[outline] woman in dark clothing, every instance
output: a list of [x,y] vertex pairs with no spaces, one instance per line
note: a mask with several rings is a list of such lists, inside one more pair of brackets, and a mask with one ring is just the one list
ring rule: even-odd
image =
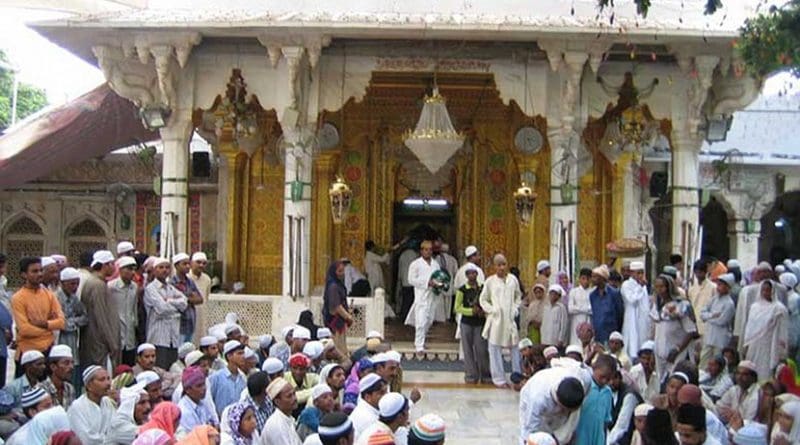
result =
[[306,328],[310,331],[311,335],[311,340],[317,340],[317,331],[319,327],[314,324],[313,317],[313,313],[309,310],[303,310],[299,316],[298,325]]
[[346,356],[348,355],[346,339],[346,333],[347,327],[353,323],[353,318],[350,312],[347,301],[347,292],[344,282],[344,276],[345,264],[340,261],[335,261],[329,267],[326,276],[326,284],[323,296],[323,324],[331,330],[336,348]]

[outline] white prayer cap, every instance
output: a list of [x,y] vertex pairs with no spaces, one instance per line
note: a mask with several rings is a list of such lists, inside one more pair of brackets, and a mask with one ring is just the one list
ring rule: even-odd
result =
[[407,400],[402,394],[395,392],[389,392],[380,398],[378,406],[379,408],[380,416],[384,418],[390,418],[395,416],[403,410],[408,405]]
[[735,268],[741,268],[740,262],[736,259],[731,259],[727,261],[726,265],[728,269]]
[[772,271],[772,267],[770,263],[765,261],[762,261],[757,265],[756,270],[763,271]]
[[150,350],[156,351],[156,346],[150,343],[141,343],[137,348],[137,355],[140,354],[145,351]]
[[181,359],[185,359],[186,356],[191,352],[196,350],[196,348],[194,344],[190,342],[184,342],[178,349],[178,357]]
[[798,282],[797,277],[794,273],[789,272],[785,272],[779,276],[779,281],[785,286],[791,290],[795,288]]
[[558,284],[553,284],[549,286],[548,292],[556,292],[563,297],[565,294],[563,287]]
[[37,386],[29,389],[22,393],[20,401],[22,408],[27,408],[32,407],[36,405],[49,396],[47,392],[42,388]]
[[170,261],[166,258],[161,257],[157,257],[152,260],[152,266],[154,267],[158,266],[162,264],[166,264],[171,265]]
[[49,355],[49,359],[69,358],[73,358],[73,354],[71,348],[67,345],[54,345],[51,349]]
[[[95,373],[96,373],[104,369],[100,366],[94,365],[90,365],[83,371],[82,375],[82,379],[85,385],[91,380]],[[155,374],[154,372],[150,371],[145,371],[138,376],[140,376],[149,372]]]
[[268,347],[272,344],[273,340],[273,336],[269,334],[265,334],[259,337],[259,347],[263,349]]
[[370,389],[378,383],[384,380],[380,376],[374,373],[370,373],[362,378],[359,383],[359,392],[360,394]]
[[553,436],[548,433],[544,432],[536,432],[529,435],[527,439],[526,445],[557,445],[557,443]]
[[518,347],[521,350],[528,347],[532,347],[533,345],[532,341],[528,338],[524,338],[519,342]]
[[142,372],[136,376],[136,383],[142,383],[146,386],[161,380],[157,373],[148,370]]
[[388,356],[384,353],[378,353],[369,358],[373,365],[375,365],[385,363],[388,361]]
[[241,332],[241,327],[237,324],[230,324],[225,327],[224,332],[227,336],[238,330]]
[[20,364],[24,366],[26,364],[36,361],[40,359],[44,359],[45,357],[43,353],[37,350],[29,350],[22,354],[21,361],[20,359]]
[[310,341],[304,346],[303,350],[303,354],[310,358],[311,360],[315,360],[319,358],[323,351],[323,346],[321,342],[317,341]]
[[470,245],[466,247],[465,252],[465,257],[469,258],[470,257],[475,254],[479,252],[478,251],[477,247],[473,245]]
[[783,265],[776,265],[774,271],[778,274],[784,273],[786,270],[785,266]]
[[767,445],[768,426],[757,422],[750,422],[735,432],[733,436],[733,443],[740,445]]
[[268,357],[264,362],[261,367],[262,371],[267,372],[269,375],[284,371],[284,366],[282,362],[278,359],[273,357]]
[[394,350],[390,350],[386,352],[385,353],[385,354],[389,362],[390,361],[397,362],[398,364],[402,362],[402,357],[400,353]]
[[312,401],[314,401],[321,396],[328,393],[333,393],[333,391],[326,383],[321,383],[314,386],[311,390],[311,397]]
[[257,357],[254,350],[249,347],[250,346],[245,346],[244,351],[244,356],[245,360],[252,359]]
[[371,331],[369,331],[366,337],[366,339],[370,339],[375,338],[382,340],[381,341],[385,338],[383,336],[380,332],[373,330]]
[[582,356],[583,355],[583,351],[581,346],[575,345],[568,345],[565,352],[567,354],[572,353],[576,353]]
[[42,269],[51,265],[55,265],[56,263],[55,259],[54,259],[50,256],[46,256],[40,258]]
[[653,409],[654,409],[654,406],[648,403],[641,403],[635,407],[634,414],[635,417],[646,417],[649,412]]
[[67,257],[63,255],[59,254],[53,254],[49,256],[58,264],[67,264]]
[[110,263],[114,261],[114,256],[110,251],[106,250],[100,250],[93,253],[93,258],[91,264],[92,267],[99,264],[105,264]]
[[203,252],[194,252],[191,257],[191,261],[208,261],[206,254]]
[[227,335],[223,332],[219,332],[213,337],[217,340],[218,344],[220,342],[225,342],[227,339]]
[[325,382],[328,377],[330,376],[331,372],[338,367],[344,369],[342,366],[336,363],[329,363],[323,367],[319,374],[320,380],[321,382]]
[[645,267],[644,263],[640,261],[631,261],[629,269],[632,271],[644,271]]
[[480,269],[478,266],[473,263],[470,262],[465,265],[465,274],[468,272],[473,271],[477,273],[479,273]]
[[187,367],[190,367],[196,364],[199,360],[203,358],[204,356],[203,352],[202,352],[198,350],[194,350],[194,351],[189,352],[184,359],[184,361]]
[[549,358],[557,357],[559,354],[557,347],[553,346],[548,346],[543,350],[543,354],[546,359],[551,359]]
[[311,339],[311,335],[310,330],[306,328],[301,326],[298,326],[294,328],[293,333],[292,335],[293,339],[302,339],[309,340]]
[[737,367],[740,368],[744,368],[749,370],[755,373],[759,372],[755,363],[749,360],[743,360],[738,363]]
[[117,244],[116,250],[118,254],[121,254],[135,250],[135,247],[131,242],[127,241],[122,241]]
[[619,332],[617,331],[613,331],[609,336],[609,340],[616,340],[624,343],[624,339],[623,335]]
[[70,267],[65,267],[60,273],[60,281],[68,281],[73,280],[80,279],[80,275],[77,269]]
[[718,277],[718,280],[723,282],[727,284],[729,286],[733,286],[735,283],[735,276],[731,273],[725,273],[727,274],[723,274]]
[[236,350],[245,347],[238,341],[234,340],[230,340],[225,343],[223,349],[223,354],[225,357],[229,353]]
[[274,400],[280,393],[287,386],[291,388],[291,384],[288,381],[281,377],[278,377],[269,384],[267,388],[267,393],[270,400]]
[[327,338],[331,338],[332,337],[332,333],[330,329],[328,328],[322,327],[317,330],[317,338],[320,340]]
[[646,352],[644,351],[652,352],[654,351],[655,345],[654,341],[650,340],[648,340],[643,343],[642,344],[639,349],[638,353]]
[[293,331],[295,327],[294,325],[289,325],[281,329],[281,338],[285,339],[288,336],[293,333]]
[[214,336],[203,336],[200,340],[200,347],[206,347],[211,346],[217,344],[217,338]]
[[121,269],[125,267],[133,266],[137,266],[137,262],[136,261],[133,257],[129,256],[121,256],[121,257],[117,259],[116,264],[117,268]]
[[546,269],[551,267],[549,261],[545,260],[540,260],[537,264],[537,272],[541,272]]
[[182,252],[176,254],[172,256],[172,264],[176,264],[183,261],[187,261],[190,260],[190,256],[187,254]]

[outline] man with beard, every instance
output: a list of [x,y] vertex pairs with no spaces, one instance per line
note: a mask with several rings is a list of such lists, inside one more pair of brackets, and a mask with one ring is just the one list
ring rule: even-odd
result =
[[136,364],[133,368],[134,377],[145,371],[151,371],[157,374],[162,386],[161,389],[164,397],[170,398],[180,380],[180,376],[169,372],[156,365],[156,346],[149,343],[143,343],[137,347]]
[[96,365],[89,365],[83,373],[83,378],[85,393],[74,402],[70,407],[68,414],[71,428],[78,436],[84,445],[103,445],[105,439],[115,412],[114,402],[107,395],[111,387],[110,376],[106,370]]
[[74,360],[72,351],[69,346],[63,345],[56,345],[51,350],[48,359],[47,365],[50,371],[50,376],[40,383],[40,386],[48,392],[55,403],[67,410],[76,397],[76,392],[74,386],[69,382],[71,381],[74,367]]
[[282,378],[278,378],[270,383],[267,389],[267,394],[272,401],[276,409],[272,416],[268,419],[261,433],[260,442],[261,445],[277,444],[290,445],[301,445],[302,443],[295,429],[295,423],[292,413],[297,407],[297,400],[294,389],[290,383]]

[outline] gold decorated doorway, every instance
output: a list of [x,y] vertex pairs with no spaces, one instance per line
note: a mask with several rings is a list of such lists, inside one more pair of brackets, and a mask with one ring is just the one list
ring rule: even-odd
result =
[[[323,285],[326,265],[334,258],[347,257],[363,270],[364,242],[372,239],[379,247],[387,248],[404,236],[396,214],[404,202],[415,201],[446,203],[452,221],[441,221],[441,211],[428,225],[448,227],[445,237],[455,256],[467,245],[476,244],[483,253],[484,265],[490,273],[490,257],[500,251],[522,271],[524,281],[530,282],[537,259],[548,257],[549,229],[550,147],[546,137],[546,120],[541,116],[526,116],[515,102],[503,104],[491,73],[438,73],[437,80],[440,92],[445,97],[453,125],[467,137],[464,146],[435,175],[428,172],[404,144],[404,133],[416,125],[424,98],[433,84],[433,72],[374,72],[362,101],[348,100],[340,110],[322,112],[320,123],[334,126],[341,135],[337,145],[321,152],[314,160],[312,255],[312,287]],[[332,225],[327,190],[337,175],[342,177],[353,190],[353,202],[349,213],[341,225]],[[518,225],[512,195],[520,184],[521,176],[532,182],[538,197],[532,223],[525,228]],[[527,153],[516,148],[514,140],[518,130],[533,126],[542,137],[542,144],[536,151]],[[424,213],[417,215],[420,224],[426,224]]]

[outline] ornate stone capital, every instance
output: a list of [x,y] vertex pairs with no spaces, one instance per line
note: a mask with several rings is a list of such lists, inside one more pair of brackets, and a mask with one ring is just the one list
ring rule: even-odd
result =
[[685,127],[682,132],[686,132],[689,138],[703,140],[700,127],[704,120],[704,108],[712,83],[714,73],[720,62],[720,56],[704,54],[698,55],[690,55],[684,52],[678,52],[676,56],[677,63],[681,71],[689,80],[686,90],[686,106],[677,116],[673,116],[673,122],[682,122]]
[[567,46],[565,40],[557,40],[541,39],[536,42],[539,47],[545,52],[552,71],[558,71],[563,60],[563,56]]
[[310,67],[315,68],[320,58],[322,49],[331,44],[331,36],[320,34],[298,35],[285,35],[269,33],[265,33],[257,37],[260,43],[267,48],[270,62],[273,68],[277,67],[279,61],[282,55],[288,57],[282,51],[284,47],[298,47],[303,49],[308,53]]

